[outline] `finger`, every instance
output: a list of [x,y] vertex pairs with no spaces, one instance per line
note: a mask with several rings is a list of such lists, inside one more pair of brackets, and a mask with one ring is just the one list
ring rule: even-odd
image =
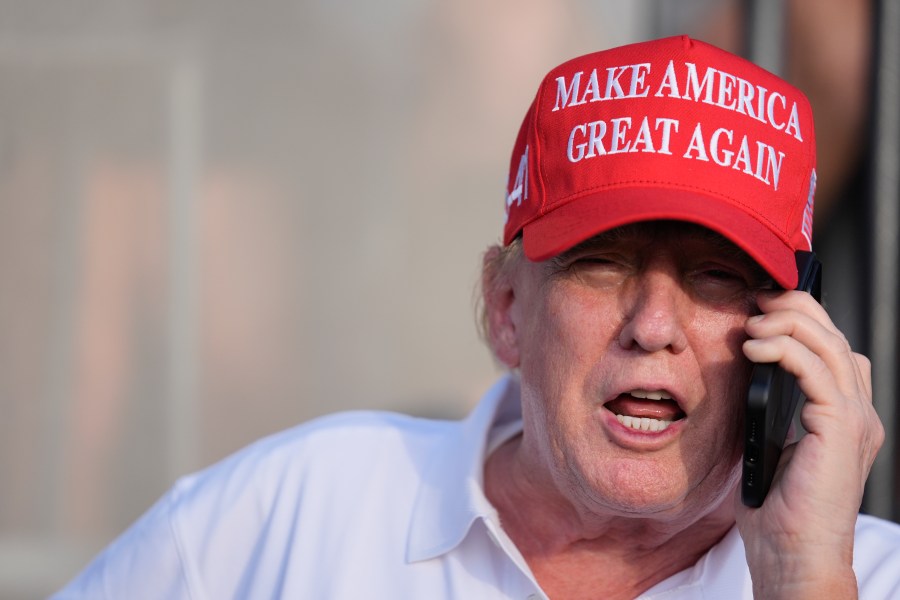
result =
[[873,395],[871,362],[866,356],[854,352],[853,355],[854,360],[860,373],[860,376],[863,382],[863,386],[870,401],[872,400]]
[[[782,309],[775,312],[760,315],[750,318],[745,327],[747,334],[752,338],[758,341],[783,337],[792,338],[818,356],[833,373],[835,380],[845,392],[850,393],[858,389],[866,389],[866,382],[860,364],[840,330],[828,328],[807,313],[792,309]],[[766,356],[774,356],[773,352],[787,349],[788,347],[768,349]]]
[[782,310],[792,309],[808,314],[828,329],[837,332],[838,328],[832,321],[825,308],[808,293],[794,290],[786,291],[767,291],[757,294],[757,304],[763,313],[767,313]]
[[858,448],[859,452],[844,453],[846,459],[856,455],[861,484],[865,481],[878,450],[882,445],[884,437],[883,427],[871,403],[871,396],[862,388],[844,392],[835,383],[833,374],[821,358],[795,339],[785,335],[761,340],[748,340],[745,344],[745,352],[750,360],[766,362],[778,362],[788,371],[794,374],[801,389],[809,400],[801,409],[800,420],[807,432],[831,436],[840,434],[848,448]]
[[[761,304],[769,312],[748,321],[747,328],[748,335],[762,338],[766,336],[787,335],[792,336],[818,354],[831,372],[835,384],[848,399],[854,399],[863,406],[865,412],[871,412],[867,420],[878,420],[872,409],[872,391],[871,368],[869,360],[862,355],[853,352],[845,336],[834,324],[823,308],[807,294],[785,292],[775,296],[765,295]],[[801,389],[814,400],[827,400],[829,396],[823,396],[801,381]]]
[[823,360],[821,356],[793,337],[783,335],[759,339],[751,339],[744,342],[743,349],[744,353],[751,362],[770,363],[778,363],[787,371],[795,376],[800,387],[811,403],[844,411],[852,403],[856,405],[856,412],[862,409],[871,401],[859,397],[865,395],[864,389],[857,385],[857,376],[854,368],[850,365],[844,366],[844,380],[839,380],[838,373]]
[[[858,382],[860,386],[867,390],[866,396],[871,397],[871,372],[868,360],[864,357],[853,352],[852,348],[843,333],[834,323],[823,306],[807,293],[793,290],[778,292],[764,292],[757,295],[757,301],[763,314],[785,311],[796,311],[795,314],[806,314],[826,330],[837,336],[837,346],[842,348],[850,358],[858,375]],[[772,331],[773,336],[780,333],[791,335],[789,330]],[[864,359],[860,363],[859,358]],[[749,330],[748,334],[753,335]]]

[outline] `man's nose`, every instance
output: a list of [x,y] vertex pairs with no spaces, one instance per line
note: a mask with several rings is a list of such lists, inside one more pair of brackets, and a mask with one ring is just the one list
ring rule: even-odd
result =
[[645,272],[637,277],[623,299],[625,320],[619,336],[620,346],[626,349],[641,349],[648,352],[654,352],[667,349],[677,354],[686,348],[687,342],[684,326],[688,317],[687,303],[688,299],[676,273],[671,270],[653,269]]

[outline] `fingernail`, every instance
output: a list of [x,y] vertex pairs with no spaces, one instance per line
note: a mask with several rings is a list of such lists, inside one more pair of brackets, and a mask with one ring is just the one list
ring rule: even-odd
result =
[[748,320],[748,324],[755,324],[761,321],[765,318],[765,315],[759,314],[761,315],[755,315],[749,318]]

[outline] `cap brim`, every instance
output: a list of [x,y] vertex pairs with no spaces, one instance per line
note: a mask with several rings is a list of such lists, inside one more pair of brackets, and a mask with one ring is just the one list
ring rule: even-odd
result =
[[768,226],[731,202],[693,190],[627,187],[606,190],[581,197],[556,208],[523,227],[523,243],[526,256],[533,261],[546,260],[606,230],[637,222],[656,220],[680,220],[704,226],[724,236],[746,252],[782,286],[787,290],[796,287],[798,275],[794,253],[790,246]]

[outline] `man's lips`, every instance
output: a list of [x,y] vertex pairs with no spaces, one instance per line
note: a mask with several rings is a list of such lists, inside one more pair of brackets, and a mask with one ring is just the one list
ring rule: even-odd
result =
[[608,401],[604,406],[616,415],[617,420],[626,427],[639,431],[659,432],[665,429],[674,421],[684,418],[685,414],[674,400],[665,392],[646,392],[637,390],[632,392],[621,394],[612,400]]

